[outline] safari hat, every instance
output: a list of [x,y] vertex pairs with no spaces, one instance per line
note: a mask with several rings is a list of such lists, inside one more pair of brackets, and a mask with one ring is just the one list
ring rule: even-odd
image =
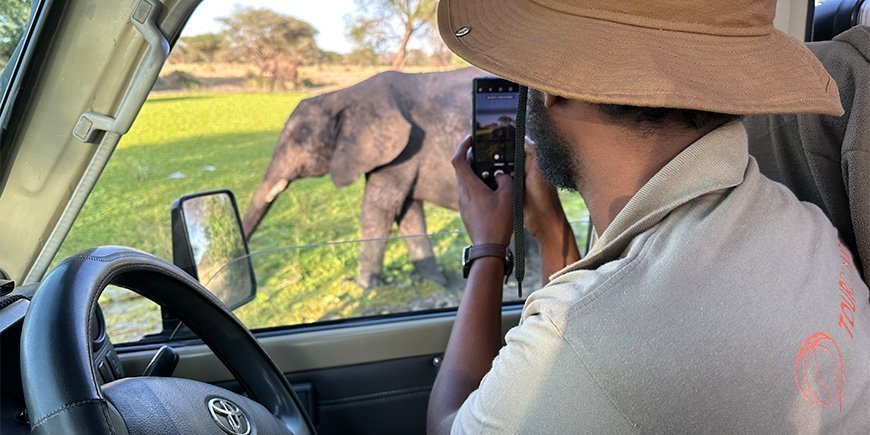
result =
[[775,0],[441,0],[438,7],[438,24],[443,40],[452,51],[472,64],[499,76],[554,95],[598,103],[692,109],[740,115],[808,113],[843,115],[837,86],[818,60],[801,42],[774,28]]

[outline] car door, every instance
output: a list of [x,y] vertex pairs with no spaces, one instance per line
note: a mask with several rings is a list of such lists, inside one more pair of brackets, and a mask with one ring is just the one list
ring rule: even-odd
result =
[[[3,154],[20,154],[14,166],[3,167],[1,208],[0,227],[40,232],[41,244],[25,243],[22,234],[0,232],[0,246],[19,246],[15,254],[0,253],[7,275],[26,283],[37,283],[51,264],[83,247],[98,244],[134,244],[147,249],[152,246],[127,235],[150,232],[169,221],[169,201],[158,202],[165,215],[152,215],[124,193],[139,185],[159,190],[151,182],[155,169],[133,158],[156,154],[158,160],[186,160],[177,147],[185,144],[184,132],[196,119],[162,127],[166,135],[156,135],[147,120],[168,113],[168,121],[178,121],[186,112],[171,112],[182,102],[207,106],[239,103],[201,95],[156,94],[145,101],[167,54],[164,49],[176,41],[199,1],[124,0],[116,2],[48,2],[51,34],[44,37],[34,55],[35,72],[21,87],[12,126],[2,137]],[[296,388],[320,433],[424,433],[428,396],[448,339],[461,293],[454,292],[449,300],[430,300],[418,290],[430,285],[407,279],[408,261],[402,258],[402,238],[394,237],[389,240],[388,256],[396,254],[391,268],[399,284],[377,292],[346,290],[360,301],[382,297],[383,305],[342,312],[341,295],[327,294],[316,279],[318,270],[298,272],[304,258],[352,257],[362,242],[310,244],[298,243],[252,251],[254,263],[282,265],[281,286],[302,286],[311,297],[306,302],[261,300],[236,311]],[[122,289],[109,289],[100,302],[125,375],[140,375],[161,346],[172,346],[181,357],[172,375],[238,388],[230,374],[205,346],[157,306],[144,303]],[[452,280],[461,284],[456,267],[464,236],[454,227],[428,237],[434,244],[443,243],[439,265],[453,268]],[[518,324],[523,302],[507,290],[502,318],[503,332]],[[270,131],[245,131],[231,138],[239,145],[253,140],[260,147],[271,147],[281,124]],[[336,194],[311,184],[313,203],[285,203],[285,209],[312,213],[310,208]],[[95,212],[112,209],[144,215],[137,225],[114,225],[110,215]],[[574,205],[575,232],[585,246],[587,227],[580,201]],[[189,166],[159,173],[161,180],[191,180]],[[163,37],[137,29],[133,22],[144,23],[153,14]],[[12,203],[27,202],[43,213],[15,213]],[[153,148],[147,153],[120,141],[132,124],[133,129],[125,139]],[[65,180],[61,187],[42,188],[46,178]],[[213,165],[197,163],[196,170],[208,176]],[[219,120],[226,126],[242,115],[232,114]],[[251,110],[274,101],[248,101]],[[261,282],[258,297],[267,294],[270,283]],[[806,2],[789,2],[796,9],[806,10]],[[286,105],[276,117],[281,121],[289,114]],[[264,321],[256,315],[264,312],[276,313]],[[347,274],[332,278],[343,287]],[[260,172],[248,176],[248,184],[260,178]],[[169,240],[164,240],[163,256],[169,253]],[[358,183],[351,192],[360,195],[362,186]],[[201,190],[225,186],[202,185]],[[269,161],[260,159],[258,171]],[[352,200],[344,207],[356,208]],[[98,234],[88,238],[77,234]],[[121,179],[128,183],[116,188]],[[213,143],[221,138],[208,136]]]
[[[31,74],[20,88],[11,120],[3,138],[5,155],[16,154],[14,163],[4,167],[3,228],[22,228],[22,232],[3,232],[3,246],[19,246],[16,252],[3,251],[5,274],[23,284],[36,284],[50,266],[88,244],[131,244],[155,252],[150,245],[130,242],[129,235],[156,231],[147,222],[143,227],[117,226],[111,216],[92,217],[89,209],[104,201],[112,209],[144,214],[124,196],[129,190],[150,180],[124,152],[129,148],[121,139],[132,125],[132,139],[151,108],[171,104],[173,96],[144,103],[170,46],[174,42],[198,2],[140,0],[123,2],[45,2],[46,28],[32,54]],[[321,432],[422,432],[427,400],[452,323],[453,311],[458,300],[455,294],[450,303],[391,304],[371,307],[361,314],[330,316],[330,320],[305,319],[251,323],[263,345],[296,386]],[[236,387],[232,377],[203,345],[180,329],[172,329],[171,313],[162,313],[157,305],[120,313],[118,308],[133,296],[113,287],[105,292],[101,302],[110,333],[127,376],[139,375],[161,345],[177,348],[181,360],[173,375]],[[131,323],[123,316],[157,327],[144,337],[125,338],[123,329]],[[457,264],[462,235],[450,230],[443,236],[452,239],[450,263]],[[400,276],[402,284],[384,296],[383,301],[415,290],[415,283]],[[516,302],[506,308],[505,329],[517,323],[520,307]],[[168,223],[169,200],[158,204]],[[16,213],[14,206],[26,202],[28,212]],[[402,275],[405,267],[397,262],[392,273]],[[123,185],[114,176],[118,173],[132,183]],[[356,251],[360,243],[351,241],[346,250]],[[310,254],[327,259],[331,252]],[[389,243],[400,246],[403,242],[397,238]],[[32,237],[34,231],[42,231],[41,237]],[[292,313],[293,306],[280,308]],[[96,234],[96,239],[79,235]]]

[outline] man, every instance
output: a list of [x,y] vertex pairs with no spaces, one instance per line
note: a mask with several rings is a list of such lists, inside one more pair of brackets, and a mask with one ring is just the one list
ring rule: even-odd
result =
[[[836,231],[818,207],[798,201],[788,189],[763,177],[747,152],[746,135],[737,115],[780,113],[842,114],[835,84],[808,50],[799,42],[772,28],[776,0],[692,1],[441,0],[438,20],[443,39],[454,52],[477,66],[532,88],[529,98],[529,135],[535,140],[526,175],[526,222],[541,247],[543,277],[554,272],[548,285],[528,297],[519,326],[510,331],[502,348],[499,318],[505,262],[496,249],[472,259],[467,286],[430,400],[428,426],[431,433],[647,433],[866,433],[870,427],[870,296]],[[453,160],[459,182],[461,215],[474,246],[507,245],[511,235],[511,179],[500,175],[497,190],[491,192],[470,170],[467,139],[461,143]],[[549,185],[578,190],[586,203],[599,239],[582,261],[555,192]]]

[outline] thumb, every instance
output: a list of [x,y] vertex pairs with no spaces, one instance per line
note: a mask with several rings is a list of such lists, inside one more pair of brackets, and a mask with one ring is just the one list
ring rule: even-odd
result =
[[512,192],[513,185],[513,181],[512,177],[500,170],[496,172],[495,178],[497,186],[496,192],[500,192],[506,191],[508,192]]

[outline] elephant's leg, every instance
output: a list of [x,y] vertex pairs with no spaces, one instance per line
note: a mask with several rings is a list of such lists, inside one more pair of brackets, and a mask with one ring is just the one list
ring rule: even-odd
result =
[[423,205],[421,201],[409,198],[403,211],[397,218],[400,234],[405,237],[405,242],[408,249],[410,258],[416,271],[422,278],[430,280],[445,287],[448,281],[438,267],[427,233]]
[[379,286],[383,284],[380,274],[383,263],[386,245],[386,238],[389,234],[393,223],[392,213],[377,206],[366,200],[369,191],[368,187],[364,196],[360,221],[362,242],[360,248],[358,263],[357,284],[361,287],[366,289]]
[[367,241],[361,243],[358,264],[357,284],[364,288],[370,288],[383,284],[380,275],[383,264],[386,245],[386,238],[390,233],[393,223],[402,210],[404,202],[410,191],[413,181],[412,174],[402,165],[384,168],[367,176],[361,208],[360,226],[362,239]]

